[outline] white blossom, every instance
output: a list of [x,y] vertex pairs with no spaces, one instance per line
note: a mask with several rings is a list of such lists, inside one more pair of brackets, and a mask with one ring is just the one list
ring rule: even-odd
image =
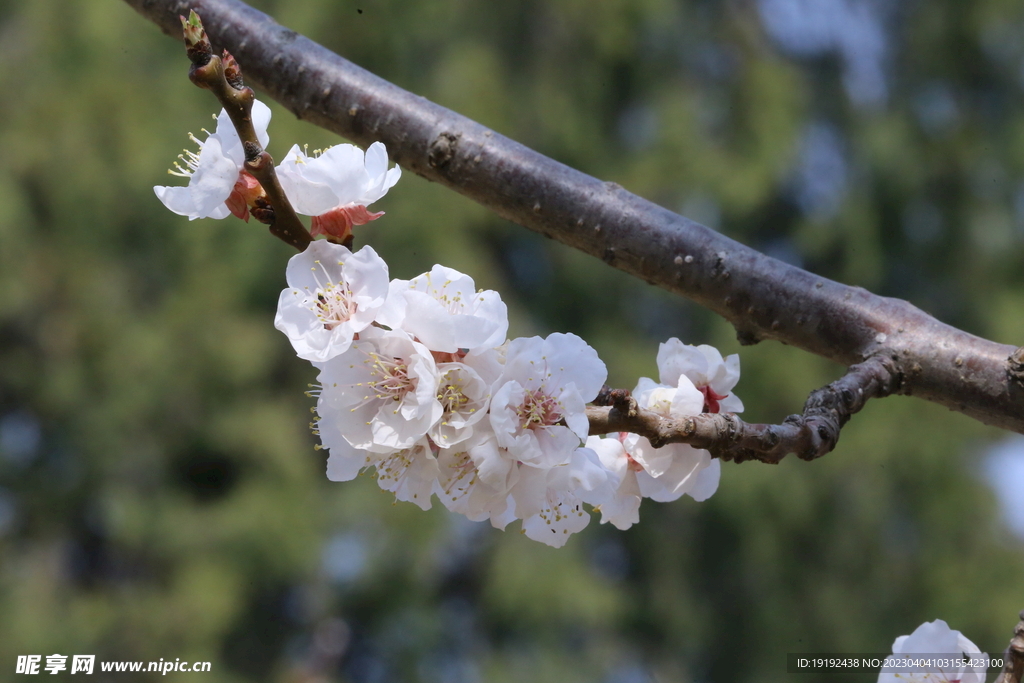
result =
[[[258,196],[262,190],[256,180],[244,170],[245,155],[242,144],[226,111],[222,109],[218,116],[216,130],[203,141],[190,134],[190,139],[201,147],[198,154],[187,150],[179,157],[186,166],[175,164],[176,169],[170,174],[188,178],[188,186],[154,186],[154,192],[168,209],[191,220],[208,217],[221,219],[233,214],[248,221],[248,200]],[[269,141],[267,130],[271,116],[270,108],[254,99],[251,112],[252,122],[260,145],[266,147]]]
[[280,183],[296,212],[313,217],[311,229],[312,235],[331,235],[340,241],[347,238],[353,225],[361,225],[380,217],[384,212],[371,213],[366,207],[381,198],[401,177],[401,169],[396,166],[389,170],[386,149],[382,143],[376,141],[364,152],[354,145],[342,144],[328,148],[318,155],[309,156],[295,144],[277,167]]
[[434,491],[438,498],[449,510],[464,515],[472,521],[480,521],[491,519],[493,525],[501,529],[512,519],[506,519],[509,508],[509,492],[518,479],[518,468],[511,468],[505,471],[505,478],[495,482],[494,486],[486,483],[480,475],[476,461],[495,457],[493,453],[498,448],[492,434],[485,434],[455,448],[443,449],[438,452],[437,459],[440,470]]
[[439,465],[428,439],[422,439],[409,448],[400,450],[380,459],[376,464],[376,477],[380,488],[395,493],[397,500],[414,503],[422,509],[427,510],[431,508],[431,495],[439,474]]
[[387,307],[378,320],[389,327],[404,329],[433,351],[446,353],[471,352],[498,347],[505,342],[508,326],[507,309],[499,294],[493,290],[477,291],[473,279],[451,268],[435,265],[430,271],[410,280],[393,280]]
[[706,500],[717,490],[720,474],[720,464],[704,450],[691,449],[675,453],[667,468],[657,477],[651,475],[635,455],[642,438],[634,434],[620,433],[607,438],[590,436],[585,445],[597,453],[603,465],[609,472],[609,483],[613,491],[606,499],[594,501],[602,516],[601,523],[610,523],[623,531],[639,521],[639,509],[642,498],[650,498],[659,502],[674,501],[686,493],[698,501]]
[[441,448],[449,448],[470,438],[474,433],[474,429],[486,416],[490,398],[490,383],[486,382],[472,367],[464,363],[453,362],[437,364],[439,377],[437,398],[443,409],[441,417],[428,432],[431,439]]
[[288,287],[281,292],[274,326],[286,334],[299,357],[312,362],[324,362],[346,351],[356,336],[370,325],[385,302],[388,292],[388,267],[371,247],[365,246],[354,254],[344,247],[324,240],[317,240],[310,243],[306,250],[290,259],[286,271]]
[[[987,655],[981,652],[977,646],[958,631],[950,629],[944,620],[936,620],[920,625],[912,634],[898,637],[892,645],[894,659],[902,656],[913,660],[915,655],[923,655],[917,659],[943,658],[965,658],[987,661]],[[934,667],[910,666],[906,667],[884,667],[880,673],[877,683],[985,683],[987,667]]]
[[555,333],[544,339],[538,337],[514,339],[507,347],[504,371],[496,383],[491,401],[490,421],[499,445],[507,450],[511,457],[532,466],[547,468],[566,463],[588,434],[589,423],[585,413],[585,404],[595,398],[607,376],[606,368],[593,349],[576,335]]
[[321,388],[317,411],[321,415],[331,413],[339,415],[341,434],[353,448],[386,454],[413,447],[441,417],[443,408],[437,397],[439,376],[436,365],[428,350],[401,331],[371,332],[375,328],[370,329],[345,352],[323,363],[318,378]]
[[[648,378],[641,378],[632,393],[639,407],[650,410],[668,418],[674,418],[698,415],[703,411],[705,400],[703,393],[697,389],[686,375],[678,375],[675,385],[656,384]],[[696,450],[686,444],[669,444],[661,448],[654,448],[646,438],[630,434],[627,450],[642,466],[645,472],[655,478],[660,477],[678,460],[693,460]]]
[[686,376],[703,395],[705,400],[703,412],[727,412],[738,413],[743,411],[742,401],[730,392],[740,379],[739,356],[734,354],[724,358],[716,348],[706,345],[695,346],[683,344],[678,338],[672,338],[660,345],[657,360],[660,376],[660,383],[664,385],[677,386],[680,376]]
[[522,519],[522,531],[527,537],[554,547],[562,547],[571,535],[583,530],[590,521],[590,513],[583,508],[583,504],[606,499],[611,495],[610,474],[594,451],[588,448],[578,448],[571,455],[567,463],[550,468],[537,468],[521,465],[519,479],[512,489],[511,495],[515,503],[515,514]]

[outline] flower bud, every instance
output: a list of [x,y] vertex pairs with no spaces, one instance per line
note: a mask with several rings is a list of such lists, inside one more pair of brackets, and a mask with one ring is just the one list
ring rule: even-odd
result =
[[224,69],[224,75],[226,80],[234,89],[239,90],[245,88],[240,67],[234,57],[225,49],[222,54],[221,58]]
[[196,66],[204,66],[210,61],[212,54],[212,46],[202,25],[200,17],[194,10],[190,10],[189,18],[179,16],[182,23],[184,39],[189,59]]

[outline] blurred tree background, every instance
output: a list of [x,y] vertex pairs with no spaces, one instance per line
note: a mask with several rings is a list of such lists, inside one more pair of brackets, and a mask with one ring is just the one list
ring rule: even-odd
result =
[[[1003,468],[1024,459],[1020,441],[926,402],[898,396],[873,403],[846,428],[836,452],[815,463],[725,465],[719,492],[706,503],[643,504],[640,524],[625,533],[595,522],[560,551],[446,513],[393,503],[368,476],[347,484],[329,483],[307,424],[312,401],[302,394],[315,375],[271,325],[290,250],[255,223],[185,219],[166,212],[152,193],[192,131],[211,126],[216,100],[188,83],[184,49],[118,0],[0,0],[0,526],[0,669],[10,676],[17,654],[88,653],[113,660],[212,660],[212,680],[295,682],[601,682],[786,680],[786,652],[880,652],[925,620],[943,618],[989,652],[1002,651],[1024,600],[1024,535],[1011,532],[985,474],[1023,496]],[[914,302],[940,319],[1004,343],[1024,343],[1024,5],[1016,0],[513,0],[262,0],[254,5],[369,70],[592,175],[613,181],[770,254],[835,279]],[[616,387],[656,374],[656,345],[670,336],[740,352],[729,325],[688,303],[507,222],[451,192],[409,174],[375,207],[388,216],[356,233],[406,279],[441,261],[500,291],[509,305],[513,336],[575,331],[599,349]],[[843,368],[768,341],[741,351],[744,374],[737,389],[753,421],[779,421]],[[342,141],[272,104],[271,153],[280,158],[294,140],[318,148]],[[985,455],[1001,443],[998,463]]]

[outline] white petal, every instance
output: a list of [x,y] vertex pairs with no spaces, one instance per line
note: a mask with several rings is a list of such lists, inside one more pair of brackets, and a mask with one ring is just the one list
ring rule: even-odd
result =
[[406,302],[406,315],[401,327],[417,338],[432,351],[453,353],[459,350],[459,346],[455,343],[454,326],[451,320],[452,316],[436,299],[427,294],[417,291],[405,291],[404,295]]
[[673,450],[673,461],[669,468],[660,476],[655,478],[642,471],[636,475],[643,496],[659,502],[670,502],[676,500],[691,489],[696,483],[698,473],[710,465],[711,457],[706,451],[694,449],[684,444],[671,444],[663,448]]
[[367,149],[365,157],[365,171],[366,175],[365,184],[361,192],[359,203],[366,205],[371,204],[385,195],[389,189],[395,185],[400,178],[401,174],[400,168],[396,166],[388,172],[387,167],[388,159],[385,147],[381,142],[376,142]]
[[497,490],[508,488],[512,472],[515,468],[515,462],[506,451],[499,449],[494,439],[490,438],[470,448],[468,453],[476,467],[482,481]]
[[493,527],[503,531],[507,525],[516,519],[514,502],[511,496],[508,496],[504,510],[496,511],[491,514],[490,521]]
[[610,523],[620,530],[625,530],[639,522],[639,509],[642,499],[642,495],[637,480],[636,473],[627,471],[613,498],[600,504],[599,508],[602,515],[601,523]]
[[657,361],[659,369],[660,383],[672,386],[677,386],[680,375],[686,375],[698,386],[706,385],[708,381],[708,362],[706,357],[697,347],[683,344],[678,338],[671,338],[659,346]]
[[680,417],[698,415],[702,413],[705,401],[704,396],[693,384],[687,376],[681,375],[675,392],[672,398],[671,407],[671,414],[675,417]]
[[721,463],[718,458],[714,458],[708,466],[698,472],[694,485],[687,493],[695,500],[700,502],[708,499],[716,492],[719,485],[721,474]]
[[332,481],[350,481],[358,475],[362,468],[368,465],[367,453],[353,448],[346,442],[336,442],[334,446],[330,448],[326,471],[328,479]]
[[739,413],[744,410],[744,406],[741,400],[734,394],[730,394],[719,402],[719,412],[724,413]]
[[671,445],[655,449],[647,438],[630,433],[623,444],[626,450],[644,469],[646,473],[652,477],[658,478],[665,474],[674,463],[676,452]]
[[590,520],[590,514],[585,511],[580,500],[570,495],[559,495],[557,501],[537,514],[524,519],[522,527],[527,537],[556,548],[564,546],[571,534],[584,530]]
[[354,479],[362,469],[369,466],[376,457],[367,452],[353,448],[346,440],[341,432],[342,422],[336,413],[325,411],[317,422],[317,429],[320,434],[321,442],[329,452],[329,457],[327,463],[327,477],[332,481],[348,481]]
[[482,521],[506,512],[508,493],[507,489],[496,489],[491,487],[482,480],[467,452],[456,449],[445,449],[437,455],[439,474],[434,491],[440,501],[450,510],[464,515],[473,521]]
[[258,141],[265,150],[269,142],[269,135],[267,131],[272,115],[271,109],[265,104],[258,100],[254,100],[251,111],[251,117]]
[[366,171],[364,163],[364,152],[357,147],[347,144],[340,144],[330,148],[318,157],[310,160],[305,169],[303,175],[307,180],[328,185],[336,196],[336,205],[343,205],[353,203],[366,205],[361,201],[366,181]]
[[384,490],[394,492],[397,500],[414,503],[424,510],[430,509],[432,504],[431,495],[439,474],[439,467],[426,442],[422,441],[408,449],[400,451],[383,460],[377,464],[377,483]]
[[288,338],[299,358],[313,362],[323,362],[348,350],[340,345],[330,349],[331,333],[316,316],[307,304],[309,300],[308,293],[289,288],[281,292],[274,322],[275,328],[283,332]]
[[197,210],[188,187],[180,186],[155,186],[153,189],[159,200],[170,210],[178,215],[187,216],[192,220],[198,218]]
[[581,440],[587,439],[589,429],[589,421],[586,415],[586,405],[576,388],[574,383],[569,383],[558,397],[560,403],[564,411],[562,416],[570,430]]
[[544,509],[546,502],[548,471],[544,469],[526,466],[520,466],[518,479],[510,491],[510,495],[514,502],[515,513],[518,518],[525,519],[535,515]]
[[740,376],[740,359],[738,354],[732,354],[724,359],[723,371],[711,384],[718,394],[724,394],[730,392],[734,386],[738,383]]
[[201,218],[212,217],[215,212],[222,207],[230,195],[238,178],[240,167],[222,153],[220,140],[215,136],[210,136],[205,142],[199,156],[198,167],[190,179],[188,188],[196,208],[197,216]]
[[293,146],[289,152],[277,167],[277,175],[284,191],[296,212],[305,215],[315,216],[323,214],[340,205],[336,194],[326,182],[316,182],[306,177],[306,171],[311,161],[300,149],[297,144]]
[[222,108],[216,118],[217,124],[213,135],[219,139],[221,146],[222,153],[233,161],[239,168],[244,162],[244,151],[240,139],[226,110]]
[[388,158],[384,144],[378,141],[370,145],[366,150],[364,164],[365,170],[370,179],[375,180],[387,172]]
[[545,340],[544,355],[553,382],[560,385],[570,382],[574,382],[583,402],[594,400],[607,378],[607,368],[594,349],[579,337],[573,334],[554,333]]

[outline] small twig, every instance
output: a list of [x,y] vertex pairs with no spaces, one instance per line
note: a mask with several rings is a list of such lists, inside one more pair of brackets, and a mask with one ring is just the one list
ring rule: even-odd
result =
[[1004,655],[1004,667],[1000,675],[994,683],[1020,683],[1024,678],[1024,609],[1019,614],[1020,620],[1014,630],[1014,635]]
[[887,357],[875,357],[851,367],[844,376],[832,383],[811,393],[801,414],[790,416],[780,425],[746,423],[732,413],[704,414],[678,418],[667,418],[653,411],[640,408],[626,390],[605,390],[597,399],[598,407],[587,408],[591,434],[630,432],[646,437],[656,448],[672,443],[686,443],[709,451],[713,457],[739,462],[755,460],[776,465],[790,452],[805,460],[820,458],[835,448],[841,430],[853,414],[861,410],[868,399],[887,396],[899,390],[901,378]]
[[277,178],[273,160],[260,144],[251,117],[252,104],[255,98],[252,89],[244,85],[240,68],[234,58],[225,49],[219,58],[213,51],[198,14],[193,10],[188,18],[181,17],[187,53],[192,64],[189,71],[189,78],[197,86],[211,91],[221,103],[233,124],[245,151],[245,168],[261,185],[270,206],[260,206],[252,213],[259,221],[268,224],[271,233],[300,251],[304,250],[313,239],[292,207]]

